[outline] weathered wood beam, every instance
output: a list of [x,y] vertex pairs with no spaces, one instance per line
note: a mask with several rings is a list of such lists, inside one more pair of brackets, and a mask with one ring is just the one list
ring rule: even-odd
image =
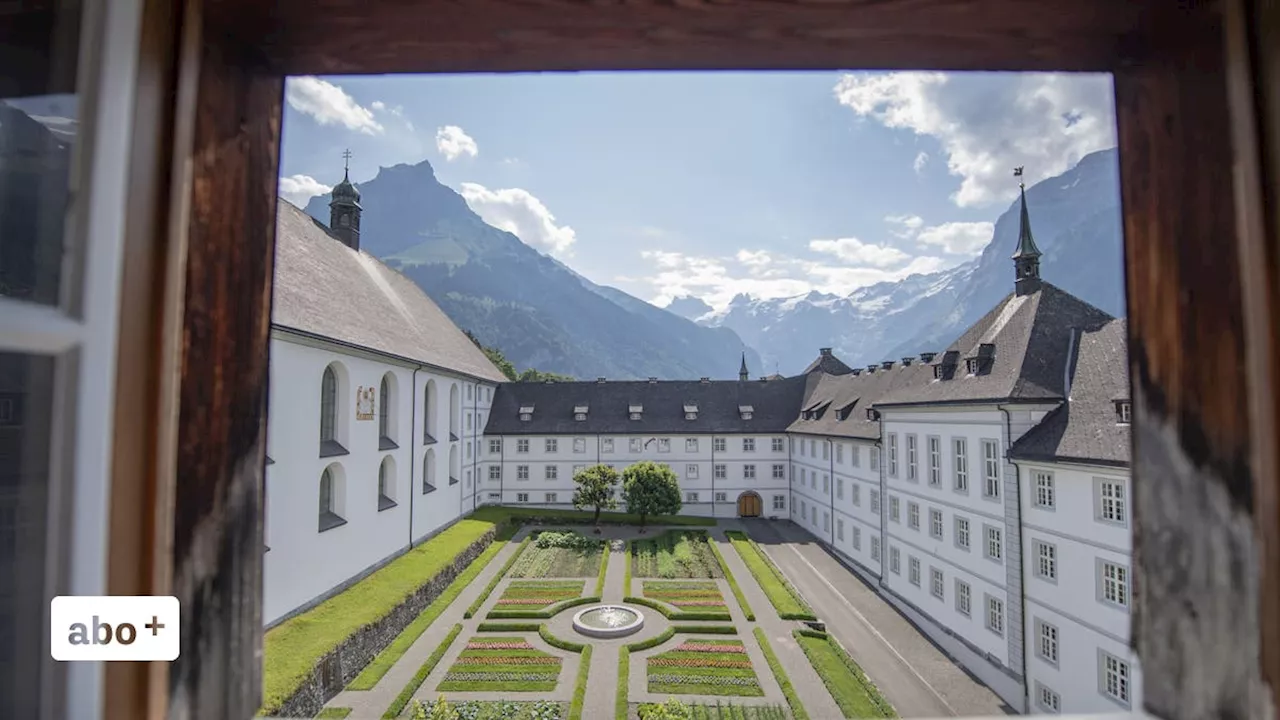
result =
[[173,539],[173,587],[182,605],[182,653],[170,669],[170,718],[219,720],[254,716],[261,700],[263,475],[265,456],[269,324],[274,250],[274,227],[283,79],[264,72],[258,55],[229,41],[218,29],[206,24],[200,62],[192,151],[181,397]]

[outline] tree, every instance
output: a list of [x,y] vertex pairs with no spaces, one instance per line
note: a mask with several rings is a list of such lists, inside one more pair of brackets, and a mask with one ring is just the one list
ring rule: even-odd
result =
[[476,336],[470,330],[463,330],[467,336],[488,358],[508,380],[516,381],[518,377],[514,364],[509,361],[499,349],[484,346]]
[[571,382],[575,380],[573,377],[548,371],[540,371],[533,368],[529,368],[520,373],[518,377],[518,382],[542,382],[546,380],[550,380],[558,382]]
[[616,508],[615,489],[619,482],[619,476],[616,470],[608,465],[599,464],[582,469],[573,475],[573,480],[577,486],[573,496],[574,509],[583,510],[594,507],[593,524],[599,525],[601,510],[611,510]]
[[678,478],[669,465],[656,463],[651,461],[645,461],[630,466],[623,471],[623,493],[628,512],[640,515],[640,523],[642,531],[649,515],[671,515],[678,514],[682,506]]

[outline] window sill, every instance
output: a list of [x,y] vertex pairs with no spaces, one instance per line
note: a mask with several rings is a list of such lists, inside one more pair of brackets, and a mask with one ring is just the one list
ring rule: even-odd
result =
[[432,436],[430,434],[424,433],[423,440],[423,445],[429,445],[436,444],[437,440]]
[[349,451],[342,445],[335,440],[321,441],[319,453],[319,457],[324,458],[349,455]]
[[425,495],[436,491],[437,488],[433,485],[427,485],[423,487],[422,494]]
[[451,431],[449,434],[449,439],[451,442],[455,442],[459,440],[459,438],[455,433]]
[[384,436],[380,436],[378,449],[381,451],[399,449],[399,446],[396,442],[389,438]]
[[348,523],[345,519],[332,512],[325,512],[320,514],[319,523],[319,532],[322,533],[341,526]]
[[450,486],[457,485],[459,482],[458,478],[450,477],[449,480],[449,484]]
[[384,495],[379,495],[378,502],[378,510],[379,512],[391,509],[397,507],[397,503],[390,498]]

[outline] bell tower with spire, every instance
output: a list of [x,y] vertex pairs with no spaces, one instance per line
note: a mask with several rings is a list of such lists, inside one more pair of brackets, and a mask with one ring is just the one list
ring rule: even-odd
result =
[[360,250],[360,223],[362,211],[359,192],[349,180],[349,160],[352,154],[348,149],[343,152],[344,162],[344,180],[332,189],[330,206],[331,212],[329,227],[332,233],[345,244],[354,250]]
[[742,354],[740,369],[739,374],[739,380],[744,382],[749,379],[749,375],[747,366],[745,362],[745,351]]
[[[1020,193],[1020,223],[1018,245],[1013,257],[1015,269],[1015,296],[1029,295],[1040,289],[1042,285],[1039,268],[1041,254],[1036,245],[1032,233],[1026,201],[1024,182],[1020,179],[1019,183]],[[1014,176],[1021,178],[1023,174],[1023,166],[1014,169]]]

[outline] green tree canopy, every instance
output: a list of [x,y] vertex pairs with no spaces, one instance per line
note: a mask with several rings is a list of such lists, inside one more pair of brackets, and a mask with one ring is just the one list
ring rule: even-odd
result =
[[523,382],[538,382],[549,380],[564,382],[570,382],[576,379],[570,376],[529,368],[520,373],[511,361],[506,358],[502,351],[494,347],[485,346],[470,330],[463,330],[467,336],[488,358],[508,380]]
[[619,475],[615,469],[606,465],[598,464],[578,470],[573,477],[576,487],[573,497],[573,505],[577,510],[594,509],[593,524],[598,524],[601,510],[614,510],[617,506],[615,490],[619,483]]
[[652,461],[644,461],[625,468],[623,475],[623,493],[628,512],[640,515],[642,528],[646,523],[649,515],[677,515],[682,507],[678,478],[669,465],[656,463]]

